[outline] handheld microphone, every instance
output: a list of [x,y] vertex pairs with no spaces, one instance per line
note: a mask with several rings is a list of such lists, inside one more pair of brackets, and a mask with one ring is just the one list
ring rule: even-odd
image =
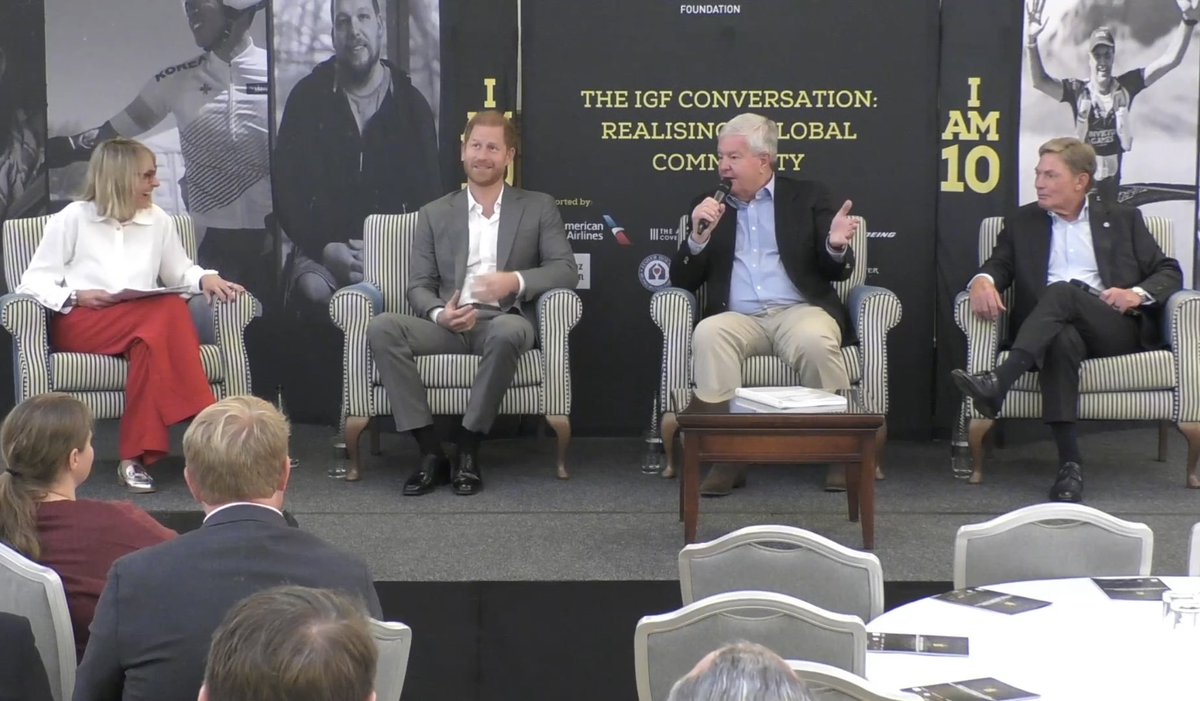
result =
[[[731,179],[727,178],[723,178],[713,195],[713,199],[719,204],[722,204],[731,191],[732,183]],[[705,219],[701,219],[697,228],[697,236],[701,236],[711,227],[713,223]]]

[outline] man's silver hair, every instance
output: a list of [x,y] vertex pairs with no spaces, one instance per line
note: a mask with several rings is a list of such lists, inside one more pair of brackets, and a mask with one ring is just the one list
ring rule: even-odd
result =
[[705,660],[673,685],[667,701],[812,701],[805,685],[779,656],[762,645],[740,641],[722,647],[714,654],[710,663],[703,667]]
[[718,138],[729,136],[742,136],[746,138],[749,148],[753,154],[767,154],[772,162],[776,160],[778,144],[778,128],[775,122],[758,114],[748,113],[743,113],[731,119],[722,126],[718,134]]

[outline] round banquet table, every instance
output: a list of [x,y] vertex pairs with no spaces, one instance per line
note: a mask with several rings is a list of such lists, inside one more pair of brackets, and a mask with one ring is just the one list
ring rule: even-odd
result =
[[[1200,699],[1200,626],[1172,629],[1163,621],[1161,601],[1112,600],[1089,577],[988,585],[987,589],[1053,602],[1050,606],[1011,615],[927,598],[897,608],[876,618],[867,627],[869,632],[964,636],[969,639],[969,657],[958,657],[882,652],[867,652],[866,677],[883,688],[902,688],[990,676],[1035,694],[1046,701],[1129,701],[1137,699]],[[1200,577],[1158,577],[1173,591],[1200,593]]]

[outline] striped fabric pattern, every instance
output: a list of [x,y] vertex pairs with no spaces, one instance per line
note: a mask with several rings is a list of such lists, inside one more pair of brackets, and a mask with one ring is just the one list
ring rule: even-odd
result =
[[[1200,397],[1195,396],[1200,386],[1200,354],[1193,349],[1200,348],[1200,293],[1184,291],[1172,296],[1166,307],[1166,337],[1172,349],[1085,360],[1080,369],[1079,417],[1088,420],[1183,420],[1184,411],[1191,410],[1192,421],[1200,419]],[[1007,352],[997,353],[1001,338],[1006,338],[1008,319],[1006,314],[994,322],[983,321],[971,313],[968,293],[962,292],[955,299],[955,319],[967,338],[967,370],[973,373],[990,371],[1007,357]],[[1037,372],[1029,372],[1020,377],[1007,396],[1000,416],[1010,418],[1040,418],[1042,407]],[[1004,222],[1003,217],[988,217],[980,223],[978,256],[981,264],[990,256]],[[1166,217],[1145,217],[1147,228],[1166,255],[1172,256],[1174,251],[1173,224]],[[1012,306],[1012,288],[1005,292],[1005,305]],[[984,418],[971,406],[970,417]],[[1185,338],[1191,339],[1192,346],[1180,341]]]
[[[397,215],[371,215],[364,224],[364,282],[336,291],[330,303],[331,319],[344,334],[342,415],[372,417],[390,414],[392,408],[379,379],[366,337],[366,329],[373,316],[387,312],[413,315],[406,293],[410,248],[418,217],[417,213]],[[514,381],[501,403],[500,414],[569,415],[571,404],[569,334],[582,316],[582,302],[574,290],[558,289],[549,291],[538,300],[537,314],[539,347],[520,356]],[[481,356],[441,354],[417,357],[417,364],[433,414],[459,415],[465,413],[470,390]]]
[[[863,243],[855,247],[856,264],[851,277],[833,285],[849,312],[851,324],[860,342],[842,349],[852,387],[858,389],[863,404],[870,411],[886,415],[889,406],[887,354],[887,335],[901,320],[902,310],[899,298],[888,289],[864,285],[868,267],[867,224],[864,218],[856,216]],[[681,410],[691,396],[691,335],[704,303],[704,287],[694,295],[677,287],[658,291],[651,297],[650,314],[663,336],[658,398],[663,413]],[[745,360],[742,370],[742,383],[745,387],[799,385],[799,373],[775,356],[754,356]],[[680,219],[677,231],[678,245],[684,245],[689,219],[685,214]]]
[[[0,324],[12,334],[14,342],[17,403],[33,395],[54,391],[68,392],[88,404],[98,418],[120,418],[124,412],[124,391],[128,363],[121,357],[76,353],[52,353],[48,341],[48,320],[51,313],[27,295],[9,294],[0,299]],[[206,375],[217,398],[250,393],[251,376],[244,340],[244,330],[251,320],[261,314],[261,306],[250,294],[244,294],[235,303],[214,304],[215,345],[202,345],[199,350]],[[48,216],[9,220],[4,223],[2,236],[5,280],[11,290],[17,286],[40,241]],[[186,215],[174,215],[173,220],[185,251],[194,261],[197,247],[192,219]]]

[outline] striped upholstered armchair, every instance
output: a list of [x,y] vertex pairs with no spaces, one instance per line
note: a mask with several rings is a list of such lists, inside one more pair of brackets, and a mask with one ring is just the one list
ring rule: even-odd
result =
[[[359,443],[363,430],[370,426],[373,442],[378,437],[377,417],[391,415],[390,401],[380,381],[365,333],[372,317],[385,312],[413,314],[406,297],[410,250],[418,213],[369,216],[364,224],[364,281],[338,290],[330,300],[331,319],[344,332],[342,413],[349,464],[345,480],[360,480]],[[582,315],[582,302],[574,290],[554,289],[542,295],[537,301],[537,346],[519,357],[514,381],[502,400],[499,414],[544,416],[557,436],[557,477],[568,479],[565,457],[571,434],[569,418],[572,401],[568,336]],[[481,356],[441,354],[416,357],[418,370],[426,388],[430,407],[434,415],[460,415],[465,413],[469,393]]]
[[[888,370],[887,335],[900,321],[902,313],[899,297],[885,288],[864,285],[868,267],[865,218],[857,217],[860,240],[854,247],[856,262],[851,278],[833,284],[840,299],[849,312],[851,326],[859,343],[842,347],[842,351],[852,386],[869,412],[886,415],[888,410]],[[663,344],[658,404],[662,409],[660,429],[667,460],[663,477],[674,477],[674,438],[677,431],[676,414],[686,406],[692,395],[692,333],[704,304],[704,287],[695,295],[678,288],[668,288],[655,293],[651,299],[651,316],[663,334]],[[746,359],[742,369],[742,386],[751,387],[799,385],[799,378],[794,369],[775,356],[757,356]],[[679,223],[676,239],[681,245],[687,235],[688,216],[684,214]],[[882,435],[878,445],[885,442]]]
[[[31,396],[53,391],[68,392],[89,406],[98,419],[119,419],[124,414],[127,361],[120,357],[80,353],[53,352],[48,335],[50,312],[29,295],[10,293],[0,298],[0,323],[13,337],[17,403]],[[236,302],[213,304],[215,343],[200,345],[201,360],[214,395],[219,399],[229,396],[250,394],[251,374],[244,341],[244,328],[262,311],[258,301],[246,292]],[[5,221],[3,228],[4,273],[8,290],[16,289],[37,248],[49,216]],[[186,215],[173,216],[186,253],[195,261],[197,253],[197,243],[191,218]]]
[[[1185,289],[1166,299],[1162,333],[1168,344],[1167,349],[1083,361],[1080,371],[1079,419],[1084,420],[1146,420],[1159,422],[1159,461],[1166,460],[1166,422],[1174,422],[1189,441],[1186,479],[1189,487],[1200,488],[1200,478],[1196,473],[1200,447],[1200,292]],[[1004,360],[1008,351],[998,351],[1002,342],[1009,337],[1007,314],[994,321],[981,320],[971,312],[968,292],[960,292],[955,301],[955,318],[967,339],[967,372],[988,372]],[[1018,379],[1006,397],[999,418],[1041,419],[1041,391],[1036,372],[1028,372]],[[970,418],[968,436],[974,466],[970,483],[982,482],[985,437],[995,423],[977,412],[969,401],[963,405]],[[991,254],[1003,224],[1003,217],[988,217],[980,225],[978,254],[981,265]],[[1174,246],[1172,223],[1167,217],[1144,217],[1149,230],[1166,256],[1173,256]],[[1005,307],[1012,307],[1012,287],[1004,293]]]

